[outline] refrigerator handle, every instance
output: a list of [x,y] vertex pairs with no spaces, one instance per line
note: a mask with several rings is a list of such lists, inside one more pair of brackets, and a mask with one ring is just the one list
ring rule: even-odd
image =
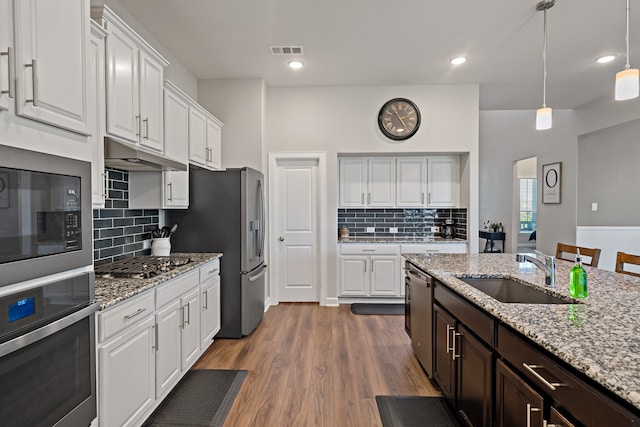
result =
[[257,257],[263,257],[265,234],[265,215],[264,198],[262,185],[262,181],[258,179],[258,196],[259,200],[258,204],[259,214],[259,227],[257,231]]
[[266,274],[267,267],[265,264],[259,273],[258,273],[254,276],[249,277],[249,282],[252,282],[258,279]]

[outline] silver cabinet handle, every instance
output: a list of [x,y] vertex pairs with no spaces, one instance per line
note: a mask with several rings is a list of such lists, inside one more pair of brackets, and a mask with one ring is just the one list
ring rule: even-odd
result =
[[375,261],[371,260],[371,271],[373,274],[374,270],[374,262]]
[[527,403],[526,408],[527,412],[526,417],[527,423],[527,427],[531,427],[531,413],[534,412],[540,412],[541,410],[540,408],[532,407],[533,406],[529,403]]
[[423,191],[421,194],[421,204],[424,204],[424,197],[425,195]]
[[172,184],[170,181],[168,184],[167,182],[168,191],[168,195],[167,199],[168,201],[172,201]]
[[371,204],[371,194],[369,191],[368,196],[368,200],[367,204]]
[[203,304],[202,308],[203,310],[207,310],[208,308],[208,300],[207,302],[208,296],[208,290],[204,290],[203,293]]
[[140,115],[136,115],[135,117],[137,122],[137,131],[136,136],[141,136],[141,117]]
[[429,191],[428,196],[428,202],[426,203],[431,204],[431,194]]
[[366,274],[367,270],[367,262],[365,259],[364,266],[364,271]]
[[364,249],[361,251],[366,252],[376,252],[376,249]]
[[146,311],[146,309],[144,308],[139,308],[135,313],[127,315],[124,316],[124,319],[129,320],[137,316]]
[[8,89],[0,92],[0,93],[4,94],[8,94],[9,98],[15,98],[14,73],[14,52],[12,47],[8,47],[6,52],[0,52],[0,56],[7,56],[8,62]]
[[35,108],[38,106],[38,95],[37,72],[37,64],[36,59],[32,59],[31,64],[25,64],[25,67],[29,67],[32,68],[32,99],[25,100],[25,102],[31,102]]
[[447,328],[446,347],[446,353],[448,353],[454,349],[451,346],[451,338],[450,340],[451,335],[451,331],[453,331],[456,329],[447,324]]
[[107,197],[108,179],[108,174],[105,172],[100,175],[103,177],[103,181],[102,186],[103,184],[103,189],[102,193],[103,199],[106,199]]
[[461,354],[456,354],[456,349],[457,337],[459,337],[463,335],[463,334],[458,332],[454,332],[453,335],[452,358],[453,361],[458,358],[461,358]]
[[565,385],[560,383],[551,383],[538,373],[535,369],[540,369],[545,367],[541,365],[529,365],[523,362],[523,367],[538,379],[551,390],[555,391],[557,387]]
[[152,347],[152,349],[158,350],[158,327],[156,323],[152,328],[154,329],[154,341]]
[[207,273],[211,275],[216,273],[220,270],[217,268],[215,268],[211,270]]
[[187,309],[187,317],[186,324],[190,325],[190,303],[187,303],[186,307]]
[[364,193],[361,193],[361,204],[365,205],[364,204]]
[[149,138],[149,121],[148,117],[142,120],[145,124],[145,136],[142,138],[148,140]]
[[185,319],[184,306],[181,306],[180,309],[180,328],[183,329],[184,329],[185,325]]

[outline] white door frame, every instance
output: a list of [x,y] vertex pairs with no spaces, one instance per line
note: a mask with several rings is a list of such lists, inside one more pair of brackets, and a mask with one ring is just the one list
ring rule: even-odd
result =
[[[327,189],[326,152],[270,152],[268,155],[269,159],[268,184],[270,201],[274,199],[276,192],[275,188],[277,165],[277,160],[289,160],[298,159],[318,161],[318,228],[319,232],[318,239],[318,263],[320,294],[319,304],[323,306],[327,305],[327,255],[328,251],[327,240]],[[275,266],[279,262],[275,258],[278,254],[274,231],[278,228],[275,215],[269,214],[269,252],[271,256],[270,263]],[[270,305],[279,305],[279,291],[275,268],[269,268]]]

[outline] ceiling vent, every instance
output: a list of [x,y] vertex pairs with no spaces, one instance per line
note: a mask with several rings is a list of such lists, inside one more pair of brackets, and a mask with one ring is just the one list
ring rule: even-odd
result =
[[303,47],[301,46],[271,46],[270,48],[272,56],[273,55],[300,55],[304,53],[303,51]]

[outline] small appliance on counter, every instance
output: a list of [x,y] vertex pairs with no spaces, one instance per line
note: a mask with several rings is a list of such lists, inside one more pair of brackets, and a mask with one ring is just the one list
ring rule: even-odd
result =
[[442,229],[441,235],[442,237],[447,239],[451,239],[455,238],[455,220],[451,218],[444,220],[444,223],[441,227],[441,231]]

